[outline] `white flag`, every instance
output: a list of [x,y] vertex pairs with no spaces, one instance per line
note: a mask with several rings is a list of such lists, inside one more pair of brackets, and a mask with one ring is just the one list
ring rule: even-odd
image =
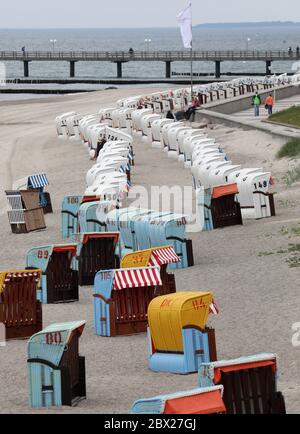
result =
[[183,10],[178,14],[177,19],[181,29],[181,33],[184,47],[187,48],[192,48],[192,38],[193,40],[192,31],[192,3],[188,3],[190,4]]

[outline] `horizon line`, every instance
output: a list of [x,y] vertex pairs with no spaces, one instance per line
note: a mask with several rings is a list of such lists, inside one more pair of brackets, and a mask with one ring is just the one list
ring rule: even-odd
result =
[[[44,27],[0,27],[0,30],[121,30],[119,29],[125,30],[127,29],[132,30],[155,29],[173,29],[178,27],[174,25],[175,26],[161,26],[139,27],[84,27],[86,26],[78,27],[69,26],[63,27],[48,26]],[[272,20],[270,21],[234,21],[212,22],[198,23],[193,25],[193,27],[212,25],[221,25],[252,24],[287,24],[300,25],[300,21],[284,20],[285,21],[277,20]]]

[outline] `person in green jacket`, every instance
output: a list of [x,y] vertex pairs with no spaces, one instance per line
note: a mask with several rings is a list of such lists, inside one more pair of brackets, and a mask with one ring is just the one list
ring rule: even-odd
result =
[[254,114],[257,118],[259,116],[260,112],[260,108],[261,102],[262,104],[261,98],[257,92],[256,93],[252,99],[252,103],[254,107]]

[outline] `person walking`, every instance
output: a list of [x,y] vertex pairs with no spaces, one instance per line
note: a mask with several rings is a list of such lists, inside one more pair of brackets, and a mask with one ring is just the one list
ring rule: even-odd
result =
[[261,98],[258,93],[257,91],[256,93],[252,99],[252,104],[254,107],[254,113],[255,117],[258,117],[260,114],[260,112]]
[[265,103],[265,107],[268,112],[268,113],[270,117],[273,113],[274,101],[274,99],[271,93],[266,99]]

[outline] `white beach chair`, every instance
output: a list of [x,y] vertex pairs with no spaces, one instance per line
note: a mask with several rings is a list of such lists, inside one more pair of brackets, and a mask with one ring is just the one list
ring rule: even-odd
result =
[[153,121],[153,122],[151,126],[151,133],[152,147],[155,148],[162,148],[163,146],[161,138],[162,128],[166,125],[170,124],[175,123],[175,121],[170,119],[160,119]]
[[56,122],[56,126],[57,134],[60,139],[65,140],[68,138],[67,127],[67,119],[71,116],[75,116],[76,114],[76,112],[70,112],[66,113],[56,117],[55,122]]
[[146,114],[148,115],[144,115],[141,120],[142,134],[142,140],[151,143],[151,127],[153,122],[157,120],[161,119],[161,115],[157,114]]

